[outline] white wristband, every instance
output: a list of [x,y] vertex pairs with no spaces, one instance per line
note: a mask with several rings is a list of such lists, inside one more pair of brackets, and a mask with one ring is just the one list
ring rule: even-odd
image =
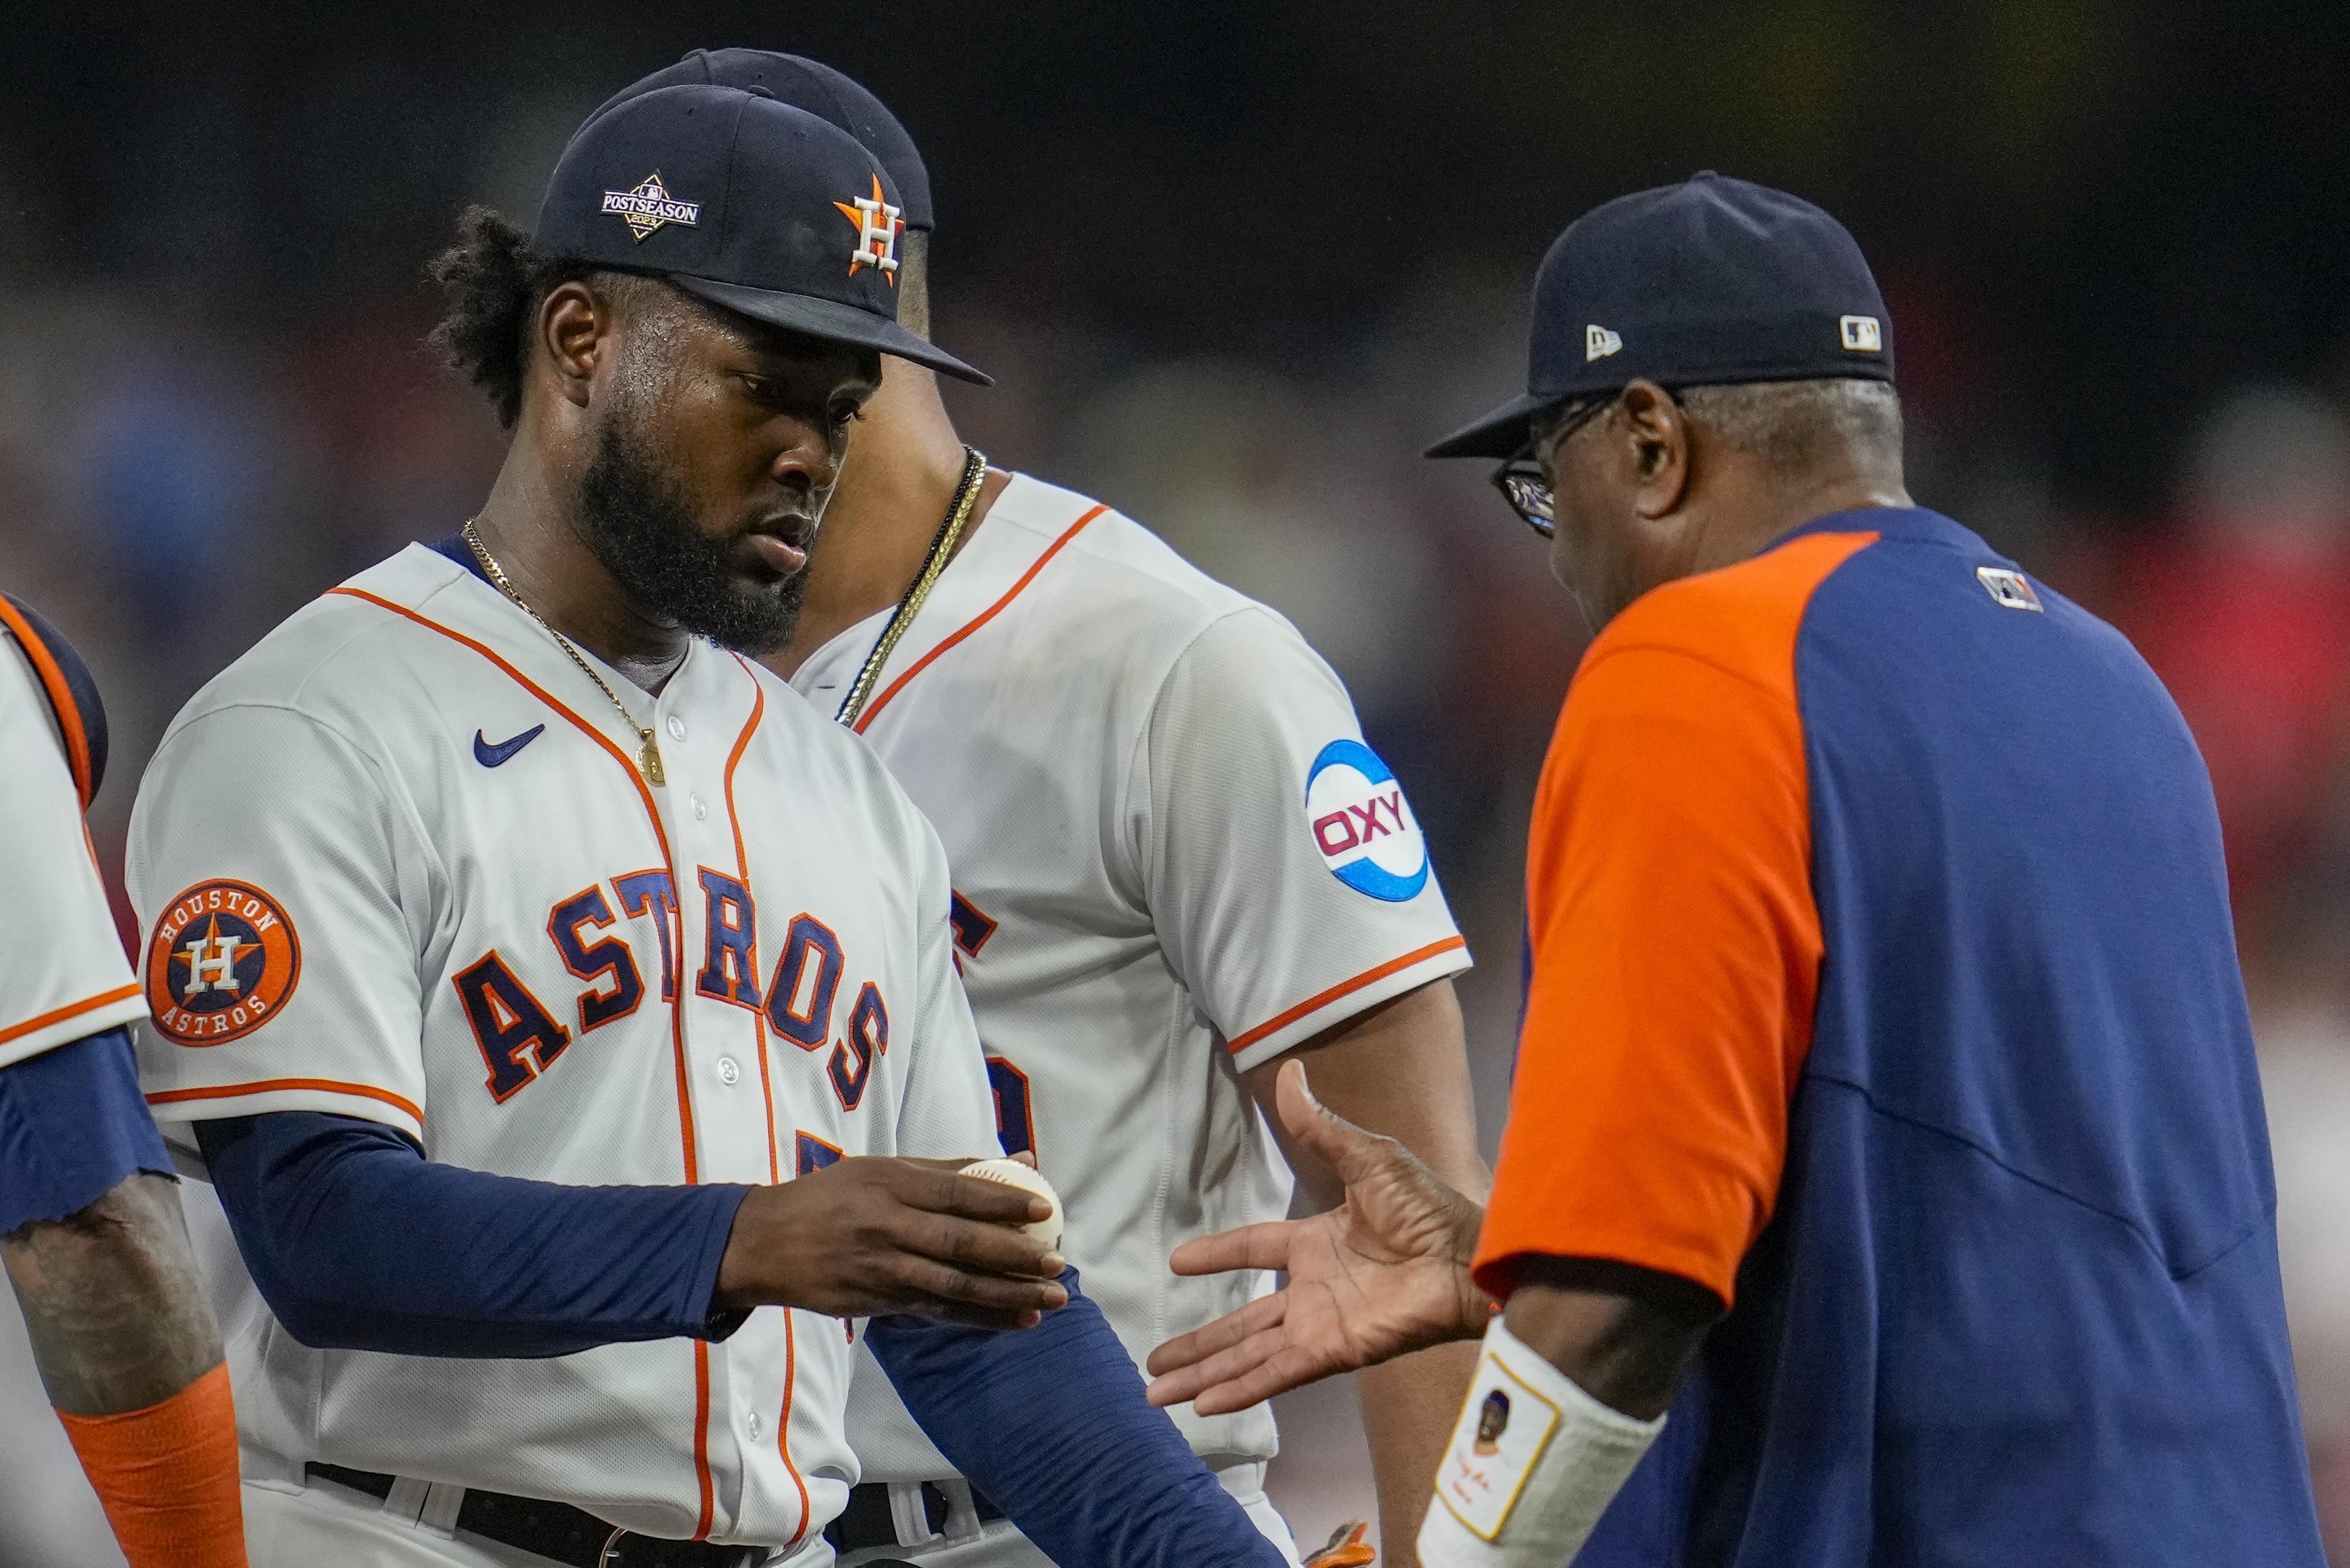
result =
[[1637,1420],[1604,1406],[1515,1337],[1498,1315],[1488,1327],[1482,1357],[1436,1481],[1435,1496],[1417,1542],[1421,1568],[1561,1568],[1574,1557],[1665,1422]]

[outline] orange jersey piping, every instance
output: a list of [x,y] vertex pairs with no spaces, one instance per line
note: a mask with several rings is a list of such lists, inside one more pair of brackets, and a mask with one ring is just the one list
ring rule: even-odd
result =
[[[343,587],[328,592],[360,598],[439,633],[479,653],[600,746],[626,773],[636,790],[675,881],[674,857],[650,789],[631,761],[611,740],[485,645],[410,609],[365,590]],[[672,1032],[681,1119],[683,1134],[683,1167],[687,1184],[698,1182],[698,1159],[682,1034],[682,1012],[672,1004]],[[681,936],[684,921],[680,914]]]
[[[644,807],[675,887],[677,883],[676,861],[650,789],[634,763],[612,741],[484,644],[412,610],[365,590],[344,587],[328,591],[362,599],[466,646],[484,657],[603,748],[627,774]],[[683,1033],[683,985],[671,1000],[673,1056],[681,1122],[684,1179],[688,1185],[698,1183],[698,1157]],[[709,1462],[707,1432],[709,1403],[707,1343],[696,1341],[697,1410],[694,1449],[701,1500],[701,1517],[695,1539],[706,1538],[714,1516],[714,1484]],[[681,941],[684,922],[681,908],[679,921]]]
[[339,1094],[372,1099],[403,1111],[421,1127],[424,1119],[420,1107],[406,1098],[392,1092],[369,1085],[341,1081],[300,1077],[255,1081],[242,1084],[162,1091],[148,1094],[143,1097],[151,1106],[289,1091],[311,1091]]
[[[795,1377],[795,1346],[791,1311],[785,1308],[786,1366],[783,1408],[778,1422],[778,1450],[798,1492],[802,1521],[790,1543],[795,1546],[806,1532],[810,1505],[806,1485],[790,1452],[790,1428]],[[724,775],[724,794],[737,856],[738,879],[749,887],[746,856],[739,817],[734,807],[733,781],[735,770],[762,719],[764,695],[746,661],[735,656],[754,682],[756,704],[729,758]],[[769,1145],[771,1184],[780,1181],[778,1148],[764,1008],[754,1018]]]
[[91,756],[80,711],[60,665],[29,621],[4,597],[0,597],[0,618],[15,636],[45,688],[63,737],[71,777],[85,811],[89,807],[95,794],[91,774]]
[[707,1458],[707,1434],[712,1405],[709,1342],[696,1339],[693,1343],[696,1389],[695,1443],[696,1471],[699,1488],[699,1517],[692,1541],[706,1541],[714,1524],[714,1477]]
[[939,643],[890,684],[874,700],[852,728],[860,735],[895,695],[932,662],[986,624],[1021,594],[1048,563],[1076,535],[1098,516],[1109,510],[1106,504],[1097,504],[1053,542],[1003,596],[983,612]]
[[786,1342],[786,1381],[783,1413],[779,1420],[779,1449],[798,1490],[801,1515],[800,1523],[785,1547],[787,1552],[799,1544],[808,1530],[810,1503],[806,1487],[790,1457],[790,1419],[793,1409],[795,1376],[795,1310],[785,1306],[784,1310]]
[[[734,655],[753,684],[755,706],[730,753],[723,774],[723,791],[737,860],[737,879],[746,889],[751,886],[740,818],[735,810],[733,782],[736,769],[763,718],[764,702],[764,692],[747,661]],[[780,1180],[777,1147],[764,1009],[756,1015],[755,1023],[768,1138],[771,1184]],[[755,928],[752,934],[752,962],[754,984],[757,982]]]
[[1399,971],[1447,951],[1465,948],[1465,937],[1456,934],[1388,961],[1310,998],[1228,1042],[1228,1051],[1235,1054],[1333,1002]]
[[144,985],[135,981],[129,985],[93,996],[27,1020],[0,1031],[0,1045],[50,1025],[115,1002],[140,995]]

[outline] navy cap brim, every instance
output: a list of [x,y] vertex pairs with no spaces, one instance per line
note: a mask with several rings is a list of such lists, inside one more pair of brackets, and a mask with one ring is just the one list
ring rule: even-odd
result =
[[746,317],[826,341],[869,348],[908,360],[978,386],[993,385],[992,379],[910,331],[864,308],[827,299],[667,272],[661,275],[680,288]]
[[1426,458],[1487,457],[1505,460],[1522,454],[1531,445],[1530,417],[1566,400],[1571,394],[1526,394],[1519,396],[1428,448],[1423,454]]

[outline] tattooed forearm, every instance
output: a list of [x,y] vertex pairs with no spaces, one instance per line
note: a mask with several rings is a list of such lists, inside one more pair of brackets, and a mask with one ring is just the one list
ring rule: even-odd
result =
[[0,1257],[24,1312],[39,1374],[55,1407],[68,1414],[88,1417],[144,1408],[169,1397],[222,1360],[220,1337],[203,1293],[175,1186],[164,1177],[141,1172],[124,1180],[83,1210],[58,1221],[36,1221],[0,1237]]

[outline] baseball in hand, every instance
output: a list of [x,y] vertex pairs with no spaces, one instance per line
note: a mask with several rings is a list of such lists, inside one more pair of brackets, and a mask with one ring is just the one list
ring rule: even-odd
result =
[[1063,1208],[1055,1191],[1040,1172],[1009,1157],[981,1160],[962,1168],[959,1175],[999,1182],[1031,1191],[1052,1204],[1054,1212],[1046,1219],[1019,1226],[1025,1235],[1050,1250],[1058,1248],[1063,1235]]

